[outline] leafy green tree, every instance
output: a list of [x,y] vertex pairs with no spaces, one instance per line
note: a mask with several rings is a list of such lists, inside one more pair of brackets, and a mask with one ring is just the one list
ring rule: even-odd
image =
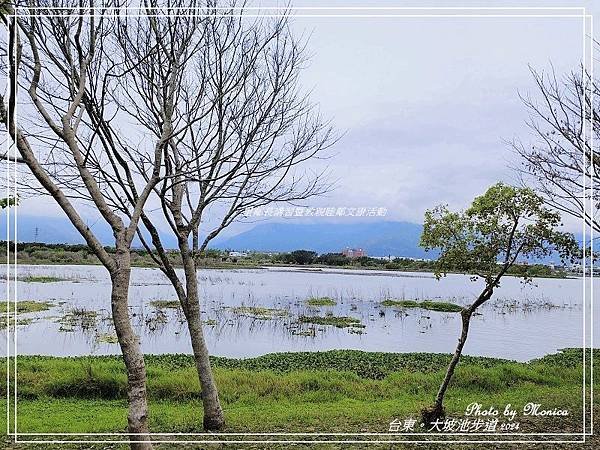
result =
[[18,197],[14,197],[10,196],[12,197],[0,198],[0,205],[1,209],[6,209],[4,208],[9,207],[14,206],[18,204]]
[[319,256],[316,262],[330,266],[344,266],[350,264],[349,258],[340,253],[327,253]]
[[310,264],[314,262],[318,256],[316,252],[307,250],[296,250],[291,252],[291,256],[294,262],[295,263],[301,265]]
[[[440,255],[434,265],[435,276],[439,279],[451,270],[473,274],[472,280],[484,279],[484,287],[478,297],[461,311],[462,331],[455,351],[433,405],[422,411],[423,423],[430,423],[444,416],[443,399],[467,339],[471,317],[478,308],[491,298],[501,279],[519,258],[539,258],[558,252],[561,258],[573,260],[579,256],[579,246],[571,234],[555,230],[560,224],[560,214],[545,207],[542,198],[529,188],[518,188],[499,183],[489,188],[486,193],[476,198],[465,212],[452,212],[445,206],[439,206],[426,212],[420,245],[427,250],[439,249]],[[530,281],[529,275],[523,274],[524,281]]]

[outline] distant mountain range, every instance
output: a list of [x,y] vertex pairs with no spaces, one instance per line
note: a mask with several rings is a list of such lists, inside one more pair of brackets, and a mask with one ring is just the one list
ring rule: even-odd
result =
[[[20,242],[36,242],[52,243],[81,244],[85,242],[79,233],[66,217],[43,217],[26,215],[18,213],[17,218],[17,237]],[[110,227],[101,220],[96,224],[92,223],[87,224],[104,244],[109,245],[114,241]],[[0,218],[0,240],[6,240],[7,224],[6,215],[2,214]],[[14,239],[14,230],[10,229],[10,239]]]
[[[312,250],[319,253],[340,252],[347,247],[364,249],[368,256],[389,256],[417,258],[437,258],[437,252],[426,252],[418,245],[423,225],[406,222],[379,221],[354,223],[325,222],[308,224],[289,223],[261,223],[248,230],[232,236],[216,238],[209,247],[225,250],[279,252],[291,251],[299,249]],[[58,217],[39,217],[18,214],[18,241],[23,242],[35,242],[77,244],[85,242],[67,218]],[[97,223],[88,223],[104,245],[114,245],[114,240],[111,229],[100,219]],[[0,214],[0,240],[6,240],[6,215]],[[176,247],[176,240],[168,234],[162,234],[164,247],[171,248]],[[554,255],[534,261],[559,261]],[[140,241],[134,241],[134,247],[141,247]],[[581,243],[581,235],[575,236]]]
[[[43,217],[18,214],[17,221],[17,237],[19,242],[34,242],[53,243],[76,244],[84,244],[85,242],[79,233],[66,217]],[[114,237],[111,228],[101,219],[87,222],[88,227],[90,227],[101,242],[105,245],[110,246],[114,245]],[[0,214],[0,240],[6,240],[6,214]],[[167,235],[161,236],[165,246],[169,248],[176,246],[176,239]],[[140,247],[141,243],[136,238],[133,243],[134,247]],[[14,230],[10,229],[10,239],[12,240],[14,236]]]
[[[215,239],[210,247],[222,249],[268,251],[280,252],[301,249],[313,250],[319,253],[340,252],[346,247],[363,248],[369,256],[403,256],[420,258],[429,256],[418,246],[422,225],[404,222],[373,222],[356,223],[335,223],[331,222],[308,224],[286,223],[261,223],[251,229],[233,236]],[[25,242],[66,243],[68,244],[85,243],[67,218],[30,216],[18,214],[18,241]],[[88,224],[105,245],[113,245],[113,237],[110,228],[101,221]],[[0,215],[0,240],[6,240],[6,215]],[[169,236],[163,236],[165,246],[174,247],[176,241]]]
[[251,229],[229,238],[215,240],[213,247],[223,249],[269,251],[280,252],[301,249],[313,250],[319,253],[340,252],[347,247],[364,249],[369,256],[404,256],[416,258],[433,257],[418,246],[423,225],[405,222],[364,222],[362,223],[325,223],[305,224],[283,223],[267,223],[258,225]]

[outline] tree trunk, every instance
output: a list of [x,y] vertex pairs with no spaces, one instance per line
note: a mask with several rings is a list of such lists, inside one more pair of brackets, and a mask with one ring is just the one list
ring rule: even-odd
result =
[[457,346],[447,369],[444,379],[439,388],[434,404],[431,408],[427,408],[422,411],[422,419],[424,424],[430,424],[441,418],[445,415],[443,404],[444,397],[456,367],[461,357],[462,351],[467,339],[470,321],[473,312],[470,308],[466,308],[461,311],[462,329],[460,337]]
[[471,315],[472,315],[472,311],[468,309],[464,309],[461,313],[462,325],[462,331],[454,354],[447,369],[445,377],[438,391],[435,402],[435,406],[438,408],[443,408],[443,399],[452,376],[461,356],[463,348],[466,342],[468,334]]
[[[440,386],[433,407],[422,409],[422,422],[426,424],[430,424],[441,418],[445,415],[443,404],[444,397],[457,365],[461,357],[463,348],[467,340],[471,316],[476,310],[481,305],[491,298],[494,290],[494,285],[488,285],[473,304],[468,307],[463,308],[461,312],[462,328],[460,337],[456,348],[448,367],[443,381]],[[502,272],[498,277],[495,283],[497,282],[504,272]]]
[[216,384],[209,359],[209,354],[204,337],[199,302],[197,274],[194,260],[190,254],[188,245],[186,241],[180,243],[181,252],[186,280],[187,297],[182,304],[187,321],[197,371],[200,383],[204,414],[203,423],[203,428],[208,431],[221,430],[225,425],[225,418],[221,407]]
[[127,371],[128,387],[128,429],[131,441],[143,441],[130,443],[133,450],[145,450],[152,449],[152,445],[149,441],[148,412],[146,386],[146,373],[144,359],[140,347],[139,338],[134,332],[129,318],[128,299],[130,276],[130,253],[128,249],[118,248],[115,257],[117,268],[111,274],[112,288],[111,301],[113,320],[116,332],[123,356]]

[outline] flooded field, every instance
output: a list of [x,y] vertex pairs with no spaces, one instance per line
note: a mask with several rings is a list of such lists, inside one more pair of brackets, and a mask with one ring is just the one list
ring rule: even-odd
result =
[[[308,270],[277,268],[247,270],[204,270],[199,273],[205,333],[211,354],[223,356],[244,357],[274,352],[346,349],[392,352],[450,352],[454,350],[460,327],[460,315],[452,310],[442,311],[415,307],[409,301],[448,302],[459,305],[469,302],[477,295],[481,284],[463,275],[451,275],[438,281],[431,274],[345,270]],[[17,297],[19,301],[47,302],[40,310],[19,313],[16,330],[9,338],[16,340],[18,354],[71,355],[120,353],[110,316],[110,284],[107,272],[99,266],[20,266],[18,270]],[[583,324],[583,281],[579,279],[535,279],[533,285],[523,285],[518,278],[506,277],[490,302],[474,318],[464,353],[525,360],[551,353],[561,348],[582,346]],[[177,306],[175,293],[167,279],[156,269],[133,268],[130,295],[131,317],[146,353],[191,353],[191,348],[182,311]],[[2,284],[1,298],[6,299],[6,283]],[[3,339],[0,350],[5,351],[7,343]]]

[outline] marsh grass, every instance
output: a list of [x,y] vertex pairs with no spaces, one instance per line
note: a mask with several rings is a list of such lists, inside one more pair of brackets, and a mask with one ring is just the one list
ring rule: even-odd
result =
[[310,306],[316,306],[314,307],[325,306],[333,306],[337,305],[337,302],[333,299],[329,297],[312,297],[308,299],[307,299],[305,303]]
[[96,342],[101,343],[114,344],[118,344],[118,339],[116,335],[117,334],[109,333],[100,333],[96,335]]
[[234,315],[256,319],[263,320],[268,320],[285,317],[289,315],[288,311],[284,309],[263,307],[261,306],[249,306],[241,305],[243,306],[231,307],[229,308]]
[[173,309],[177,309],[181,307],[179,300],[155,300],[150,302],[150,305],[158,309],[166,309],[170,308]]
[[90,310],[80,307],[75,307],[71,309],[61,317],[55,321],[60,324],[59,331],[66,332],[73,332],[78,330],[87,331],[95,328],[97,323],[98,315],[97,311]]
[[324,316],[300,316],[298,320],[301,323],[308,323],[318,325],[328,325],[333,326],[337,328],[347,328],[352,327],[363,328],[366,326],[362,324],[360,319],[355,318],[346,316],[341,316],[328,315]]
[[452,303],[448,302],[430,301],[423,301],[419,302],[414,300],[399,300],[387,299],[383,301],[382,300],[381,305],[387,307],[393,307],[395,306],[403,308],[420,308],[429,310],[433,311],[444,312],[460,312],[463,308],[462,306]]
[[19,277],[18,280],[23,282],[34,283],[50,283],[66,281],[71,281],[70,279],[52,276],[25,276],[23,277]]
[[[450,355],[422,353],[396,354],[353,351],[331,351],[329,352],[272,354],[250,359],[212,358],[221,399],[227,416],[228,431],[276,432],[281,431],[386,432],[392,418],[416,417],[422,407],[430,403],[438,387]],[[121,358],[117,356],[64,358],[23,356],[18,358],[19,388],[19,427],[22,432],[116,432],[126,429],[126,375]],[[533,399],[544,404],[544,408],[561,407],[576,411],[581,405],[581,350],[574,349],[527,363],[488,358],[465,357],[458,368],[447,397],[447,413],[456,416],[462,415],[467,404],[476,401],[498,406],[509,403],[518,407]],[[193,358],[188,355],[146,355],[152,431],[173,432],[201,431],[201,402]],[[522,432],[546,431],[552,418],[540,419]],[[0,364],[0,390],[6,394],[6,366]]]
[[[25,313],[29,313],[45,311],[55,305],[49,302],[41,301],[24,300],[16,302],[17,314]],[[14,312],[15,305],[14,302],[0,302],[0,313]]]
[[32,317],[24,318],[19,318],[15,321],[15,317],[10,317],[6,315],[2,315],[0,318],[0,330],[4,330],[10,324],[11,327],[15,325],[20,326],[26,326],[36,322],[37,318]]

